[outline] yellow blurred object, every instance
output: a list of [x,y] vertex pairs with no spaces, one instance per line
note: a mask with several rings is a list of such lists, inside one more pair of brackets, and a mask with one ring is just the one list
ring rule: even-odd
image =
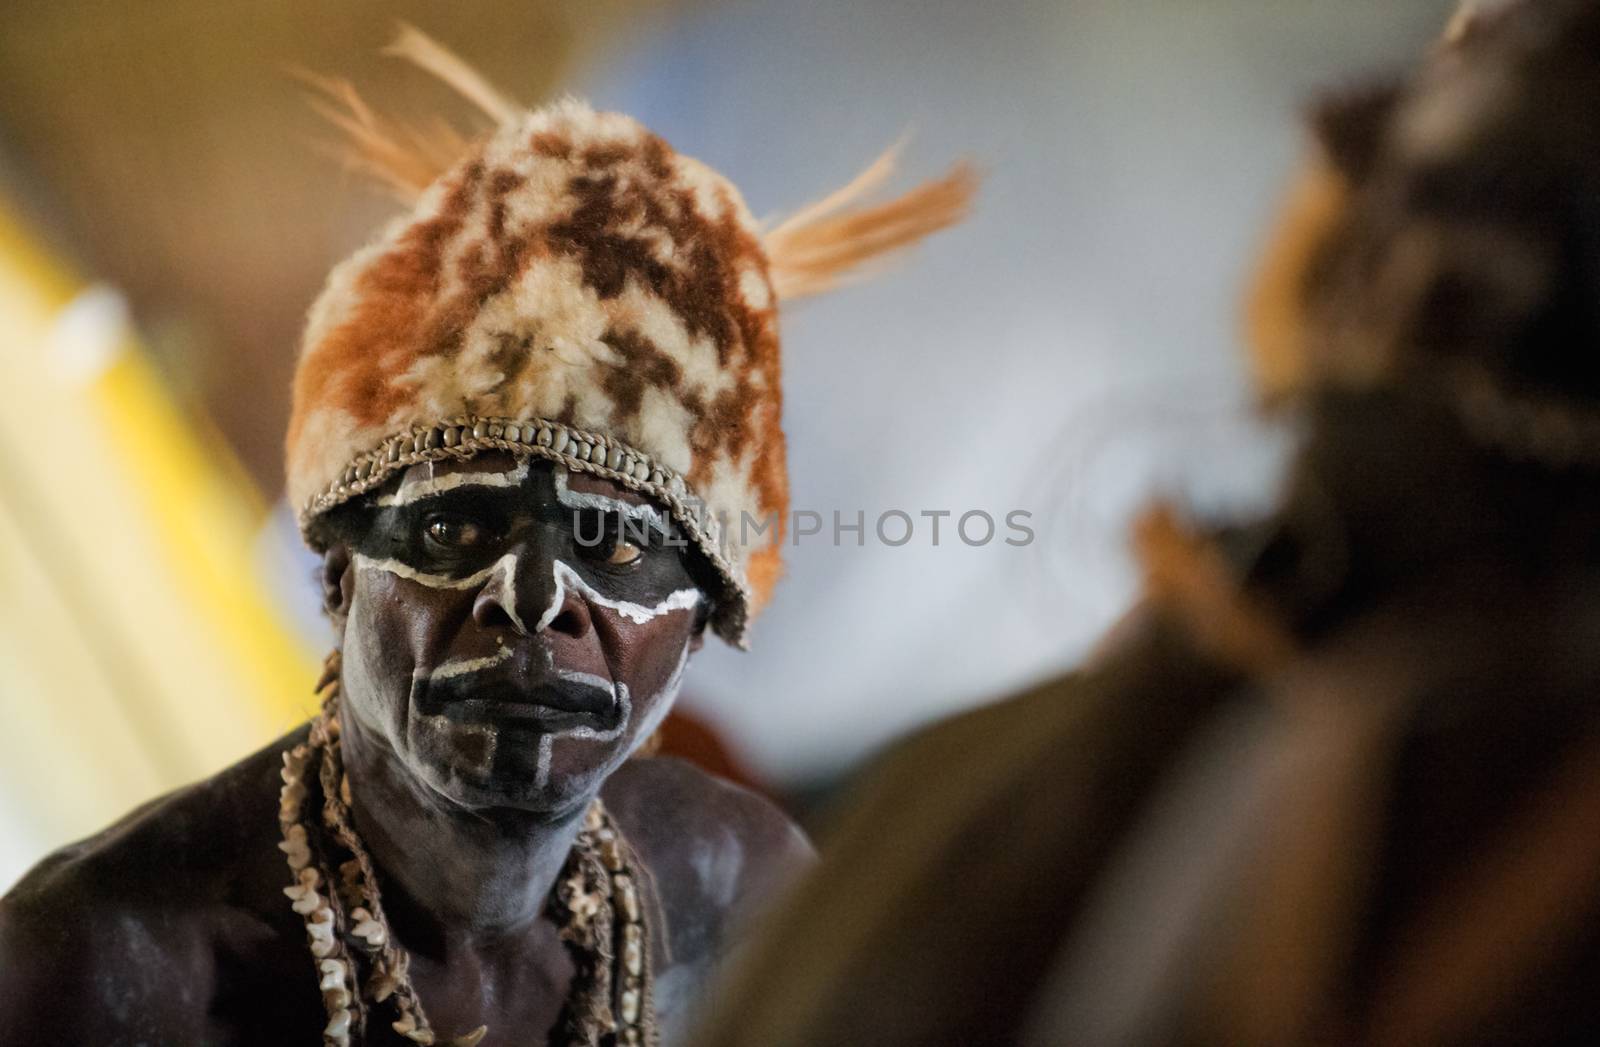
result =
[[311,713],[318,658],[293,634],[259,574],[255,544],[266,509],[219,438],[203,432],[177,408],[132,339],[121,297],[108,288],[79,286],[31,244],[18,224],[0,208],[0,593],[0,707],[6,727],[0,741],[0,891],[44,850],[100,828],[145,798],[217,770]]

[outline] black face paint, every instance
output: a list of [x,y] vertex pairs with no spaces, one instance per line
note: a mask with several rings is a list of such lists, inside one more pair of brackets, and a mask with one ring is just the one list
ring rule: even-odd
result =
[[525,478],[516,487],[461,484],[394,505],[379,505],[356,551],[373,560],[395,560],[418,574],[459,582],[488,570],[518,544],[536,545],[553,561],[558,560],[572,568],[586,584],[608,599],[649,607],[695,584],[687,567],[688,544],[665,514],[601,508],[604,500],[591,495],[580,499],[590,504],[561,504],[552,464],[531,462]]
[[375,499],[367,524],[353,544],[356,592],[346,630],[346,699],[364,729],[381,735],[412,772],[461,803],[554,810],[590,794],[659,723],[676,693],[690,643],[703,623],[703,598],[690,573],[687,547],[675,542],[666,515],[634,501],[619,487],[588,479],[578,492],[548,463],[517,463],[505,470],[490,458],[439,474],[412,472],[394,493]]

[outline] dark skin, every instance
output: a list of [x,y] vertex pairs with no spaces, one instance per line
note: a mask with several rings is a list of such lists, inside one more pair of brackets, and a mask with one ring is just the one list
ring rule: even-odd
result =
[[[590,799],[598,793],[650,872],[656,1008],[670,1042],[678,1042],[748,917],[808,863],[812,851],[792,822],[764,800],[677,760],[629,757],[666,713],[688,654],[702,643],[705,616],[686,550],[670,545],[639,512],[626,530],[619,515],[643,500],[606,480],[564,475],[559,488],[551,466],[487,454],[467,463],[414,467],[387,491],[389,503],[358,514],[323,559],[324,598],[343,651],[344,750],[357,825],[377,865],[392,931],[411,955],[412,979],[437,1033],[450,1037],[487,1024],[485,1045],[542,1044],[561,1010],[574,969],[544,908]],[[273,1045],[316,1041],[325,1017],[302,924],[281,891],[290,882],[275,817],[282,752],[305,738],[303,728],[210,779],[152,802],[96,836],[48,856],[0,901],[0,1047],[40,1043]],[[384,1027],[368,1031],[373,1043],[403,1043]]]

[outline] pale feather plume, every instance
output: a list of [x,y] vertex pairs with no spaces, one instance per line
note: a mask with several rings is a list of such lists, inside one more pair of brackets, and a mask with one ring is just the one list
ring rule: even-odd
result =
[[413,124],[372,110],[349,81],[296,70],[295,74],[314,90],[308,101],[312,109],[342,133],[343,140],[329,150],[349,167],[372,178],[403,203],[414,203],[421,192],[465,153],[468,139],[440,118],[423,125]]
[[402,58],[429,72],[475,105],[497,125],[511,122],[523,109],[508,98],[466,61],[414,26],[401,21],[396,39],[383,50],[385,54]]
[[[465,154],[470,138],[439,117],[420,124],[378,112],[368,105],[350,82],[299,70],[292,71],[315,91],[309,102],[314,110],[342,133],[344,141],[333,151],[351,168],[369,175],[404,203],[414,203],[421,193]],[[452,88],[499,125],[513,120],[522,110],[460,57],[410,24],[400,23],[396,38],[383,53],[411,62]]]
[[[883,186],[894,172],[902,142],[894,144],[845,185],[795,213],[762,235],[774,288],[781,301],[822,293],[844,282],[869,276],[894,257],[933,233],[962,221],[969,211],[979,180],[971,164],[958,163],[943,176],[923,183],[890,200],[868,205],[860,202]],[[336,152],[348,165],[371,176],[403,202],[411,203],[467,151],[468,138],[441,119],[418,125],[373,110],[348,81],[302,72],[296,73],[314,89],[311,106],[345,136]],[[413,26],[401,22],[398,35],[384,53],[403,58],[442,80],[499,125],[515,119],[523,110],[461,58]]]
[[844,186],[778,224],[762,236],[773,284],[779,299],[787,301],[827,291],[844,282],[869,276],[895,255],[911,247],[929,235],[965,219],[980,180],[971,164],[957,163],[943,176],[923,183],[890,200],[874,204],[858,203],[886,182],[894,170],[901,144],[896,142]]

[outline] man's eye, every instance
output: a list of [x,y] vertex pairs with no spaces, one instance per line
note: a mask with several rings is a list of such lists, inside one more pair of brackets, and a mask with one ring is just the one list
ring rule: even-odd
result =
[[482,544],[487,537],[485,528],[470,520],[454,516],[435,516],[426,522],[425,533],[430,542],[442,548],[454,550],[469,549]]
[[644,551],[640,545],[628,540],[628,535],[620,520],[614,516],[609,515],[580,522],[577,526],[578,553],[591,561],[617,567],[626,566],[638,560]]
[[610,547],[610,553],[605,562],[610,565],[619,566],[629,564],[637,560],[642,553],[640,547],[630,542],[619,539]]

